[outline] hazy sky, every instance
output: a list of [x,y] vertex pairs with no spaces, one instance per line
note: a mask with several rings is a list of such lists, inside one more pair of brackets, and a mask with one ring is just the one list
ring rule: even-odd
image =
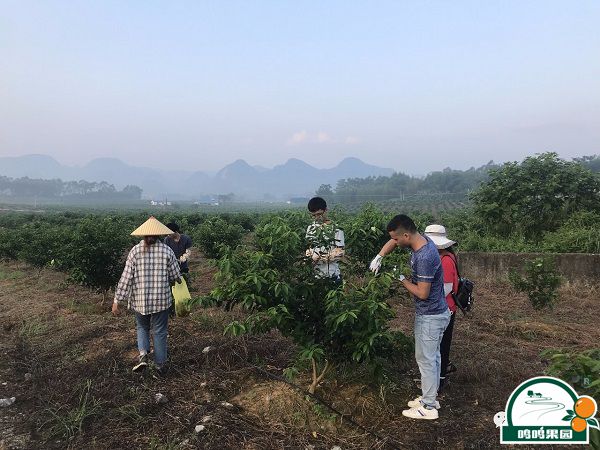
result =
[[0,0],[0,156],[46,153],[67,164],[82,164],[98,156],[113,156],[142,166],[213,170],[242,157],[252,164],[271,166],[296,156],[318,167],[330,167],[346,156],[357,156],[370,163],[419,174],[451,165],[460,168],[552,150],[566,157],[600,152],[600,1],[596,0],[360,1],[256,1],[52,1]]

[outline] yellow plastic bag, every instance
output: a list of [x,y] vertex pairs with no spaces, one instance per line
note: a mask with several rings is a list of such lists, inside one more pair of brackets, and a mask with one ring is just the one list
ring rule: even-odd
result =
[[184,317],[190,314],[191,308],[190,302],[191,300],[191,296],[184,278],[181,278],[181,283],[176,283],[172,288],[172,292],[175,303],[175,312],[178,317]]

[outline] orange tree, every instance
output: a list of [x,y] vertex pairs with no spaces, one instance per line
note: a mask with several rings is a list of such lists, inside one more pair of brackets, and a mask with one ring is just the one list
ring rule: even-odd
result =
[[127,252],[134,242],[128,232],[131,227],[130,223],[124,217],[101,217],[91,216],[82,219],[74,225],[70,239],[64,244],[68,250],[68,260],[62,261],[62,265],[67,267],[72,279],[103,294],[103,300],[106,301],[108,293],[117,283],[122,272]]
[[[391,275],[360,279],[337,286],[328,280],[316,278],[310,258],[304,256],[307,245],[301,229],[293,227],[284,218],[271,218],[258,226],[252,242],[226,251],[218,263],[217,284],[206,302],[229,308],[237,306],[250,312],[244,320],[233,321],[226,328],[226,333],[233,335],[264,332],[275,329],[293,340],[298,346],[297,359],[286,373],[290,375],[307,364],[311,368],[312,380],[308,391],[312,393],[331,368],[340,363],[350,362],[374,364],[379,356],[399,347],[407,351],[411,345],[404,335],[391,332],[388,325],[394,314],[386,300],[393,291]],[[321,234],[320,239],[332,239],[327,232]],[[326,248],[331,242],[321,242]]]

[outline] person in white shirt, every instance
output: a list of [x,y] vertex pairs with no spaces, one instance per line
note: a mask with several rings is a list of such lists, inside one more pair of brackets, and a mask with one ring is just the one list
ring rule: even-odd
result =
[[306,238],[311,246],[306,252],[306,256],[312,259],[315,271],[315,275],[319,278],[329,278],[337,283],[341,283],[342,279],[339,262],[344,257],[344,248],[345,244],[343,231],[337,228],[327,217],[327,203],[322,197],[313,197],[308,204],[308,209],[314,221],[307,229]]

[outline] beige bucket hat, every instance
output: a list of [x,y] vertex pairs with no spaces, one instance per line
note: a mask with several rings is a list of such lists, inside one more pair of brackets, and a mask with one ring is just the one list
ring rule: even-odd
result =
[[155,218],[156,217],[151,216],[147,221],[130,234],[133,236],[155,236],[168,235],[173,234],[173,231],[171,230]]
[[447,233],[445,227],[441,225],[434,224],[426,227],[425,231],[425,235],[431,239],[438,249],[445,249],[450,247],[456,244],[456,241],[451,240],[447,238]]

